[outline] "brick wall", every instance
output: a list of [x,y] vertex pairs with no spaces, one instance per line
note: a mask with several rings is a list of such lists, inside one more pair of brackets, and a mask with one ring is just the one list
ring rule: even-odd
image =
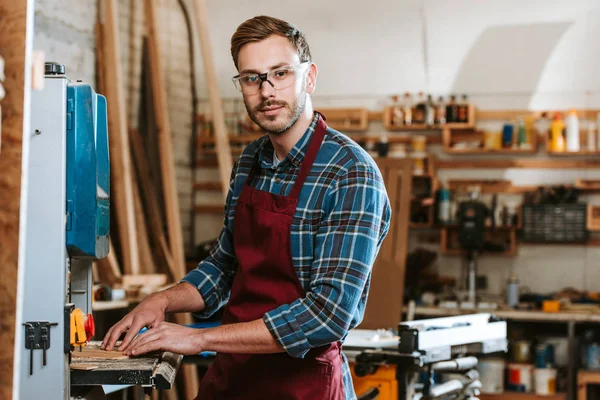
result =
[[[190,240],[192,225],[190,213],[192,203],[190,157],[192,101],[190,89],[190,66],[188,48],[188,39],[184,16],[179,6],[179,2],[174,0],[156,0],[158,7],[157,17],[160,34],[161,55],[163,62],[171,127],[183,232],[187,250],[191,245]],[[54,60],[66,65],[69,78],[80,79],[95,86],[95,27],[98,4],[97,0],[37,0],[35,7],[35,29],[34,48],[45,51],[47,60]],[[118,0],[119,23],[123,80],[125,86],[128,126],[137,128],[139,116],[142,38],[145,32],[143,0]],[[211,232],[210,236],[217,236],[217,232]]]

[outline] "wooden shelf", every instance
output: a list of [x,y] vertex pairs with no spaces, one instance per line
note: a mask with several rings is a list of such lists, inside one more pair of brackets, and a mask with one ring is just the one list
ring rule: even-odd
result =
[[523,149],[515,149],[511,148],[503,149],[487,149],[483,148],[467,149],[457,149],[452,147],[445,150],[446,153],[455,154],[487,154],[494,155],[517,154],[534,154],[537,152],[537,148]]
[[487,154],[493,155],[508,154],[533,154],[537,153],[537,135],[531,132],[528,134],[529,140],[529,148],[509,148],[491,149],[483,147],[460,148],[456,148],[456,143],[465,142],[479,142],[481,146],[485,146],[485,133],[474,129],[468,130],[457,130],[449,128],[445,128],[442,132],[442,138],[445,152],[452,154]]
[[418,123],[412,124],[408,126],[404,125],[392,125],[392,113],[393,107],[389,106],[385,107],[383,113],[383,124],[386,130],[391,131],[432,131],[441,130],[445,128],[456,129],[471,129],[475,127],[475,105],[469,105],[468,118],[469,122],[463,123],[453,123],[429,125]]
[[455,179],[448,181],[448,186],[451,191],[461,188],[465,188],[475,186],[480,187],[481,193],[497,193],[520,194],[530,192],[536,190],[539,186],[513,186],[511,181],[507,180],[487,179],[478,180],[470,179]]
[[[346,135],[356,142],[374,142],[376,143],[382,141],[382,136],[353,134],[349,135]],[[387,135],[385,136],[389,144],[400,143],[410,145],[412,140],[411,136],[407,135],[406,136],[394,135]],[[426,144],[442,144],[442,139],[440,135],[426,135]]]
[[[540,110],[535,111],[533,110],[482,110],[476,109],[476,118],[478,121],[482,120],[505,121],[515,120],[520,117],[524,118],[528,116],[538,117],[545,112],[548,116],[551,119],[555,113],[567,114],[570,110],[546,110],[548,111]],[[595,119],[597,114],[600,110],[592,109],[580,109],[575,111],[580,119]]]
[[[485,256],[492,255],[498,257],[514,257],[518,255],[518,251],[516,235],[516,227],[497,227],[492,232],[491,228],[486,228],[484,235],[488,236],[493,234],[494,235],[500,232],[507,233],[509,234],[510,248],[503,252],[488,252],[490,251],[480,252],[480,256]],[[454,225],[450,225],[441,227],[440,236],[440,253],[447,256],[460,256],[466,254],[461,249],[454,247],[456,246],[449,247],[450,238],[453,237],[453,244],[457,241],[456,235],[449,234],[450,230],[458,229],[458,226]]]
[[600,231],[600,206],[596,205],[588,204],[587,217],[587,229],[591,232]]
[[368,129],[369,119],[369,111],[365,108],[317,108],[317,111],[321,112],[326,118],[327,125],[332,128],[344,132],[356,132],[365,131]]
[[574,187],[579,190],[582,191],[600,191],[600,180],[595,180],[577,179]]
[[446,159],[436,159],[436,169],[497,169],[520,168],[543,169],[577,169],[600,168],[600,160],[572,160],[550,159],[538,159],[533,158],[529,159],[514,159],[498,160],[482,159],[476,160],[454,159],[450,160]]
[[198,182],[193,185],[193,189],[196,191],[221,191],[221,186],[220,182]]
[[583,151],[573,152],[569,152],[567,151],[563,152],[547,151],[548,155],[554,157],[567,157],[596,156],[600,155],[600,151],[593,151],[581,150]]
[[224,212],[224,205],[220,204],[216,204],[212,205],[211,204],[208,204],[204,205],[196,205],[194,208],[195,213],[198,214],[223,214]]

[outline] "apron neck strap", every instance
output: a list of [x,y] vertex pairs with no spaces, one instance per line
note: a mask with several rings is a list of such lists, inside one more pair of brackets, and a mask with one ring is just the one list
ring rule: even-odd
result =
[[[319,116],[315,130],[310,140],[307,151],[301,165],[301,168],[289,196],[292,197],[297,198],[311,169],[319,150],[325,135],[327,126],[325,122],[325,117],[317,111],[318,116]],[[258,155],[258,150],[253,159],[252,166],[249,174],[246,182],[251,183],[256,169],[259,168]]]
[[307,151],[302,162],[300,171],[296,179],[290,194],[290,197],[296,198],[299,197],[300,192],[313,165],[325,135],[327,126],[325,122],[325,118],[321,113],[317,112],[318,116],[317,124],[313,135],[310,140]]

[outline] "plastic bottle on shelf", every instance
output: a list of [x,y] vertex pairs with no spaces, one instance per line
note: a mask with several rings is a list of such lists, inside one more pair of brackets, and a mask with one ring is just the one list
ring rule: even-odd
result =
[[580,151],[580,144],[579,121],[575,110],[571,110],[566,120],[566,150],[569,152],[576,152]]
[[597,148],[596,134],[596,130],[597,128],[595,123],[591,121],[588,123],[587,144],[587,150],[591,152],[595,152]]
[[448,224],[451,220],[451,216],[450,193],[449,189],[444,186],[439,190],[438,215],[438,220],[440,224]]
[[458,106],[456,103],[456,96],[451,94],[449,102],[446,107],[446,122],[448,123],[452,123],[457,122]]
[[425,123],[429,126],[433,126],[435,122],[435,109],[436,109],[435,105],[433,101],[432,95],[428,95],[427,97],[427,101],[425,105]]
[[563,133],[565,126],[564,122],[562,121],[562,117],[560,113],[556,113],[554,116],[554,119],[551,125],[551,151],[556,152],[565,152],[565,139]]
[[412,123],[412,101],[410,93],[406,92],[404,95],[403,113],[404,115],[404,124],[409,127]]
[[440,96],[438,100],[438,104],[436,105],[435,122],[437,124],[445,124],[446,122],[446,106],[444,102],[444,100],[442,96]]
[[413,122],[417,124],[425,124],[426,102],[423,92],[419,92],[418,95],[416,104],[414,108],[413,117]]
[[401,105],[399,102],[399,96],[395,95],[391,97],[393,101],[392,108],[392,125],[395,126],[399,126],[403,125],[403,114]]
[[527,135],[524,121],[523,119],[519,117],[517,123],[517,136],[518,144],[519,148],[525,148],[527,144]]
[[466,94],[462,94],[462,101],[459,105],[458,107],[458,111],[457,122],[463,123],[467,123],[468,121],[468,107],[469,109],[468,99]]

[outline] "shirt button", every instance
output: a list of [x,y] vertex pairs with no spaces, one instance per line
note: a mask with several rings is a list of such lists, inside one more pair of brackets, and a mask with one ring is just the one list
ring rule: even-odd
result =
[[293,163],[296,167],[299,165],[299,161],[298,160],[294,160]]
[[275,181],[278,185],[281,181],[281,180],[278,176],[275,180]]

